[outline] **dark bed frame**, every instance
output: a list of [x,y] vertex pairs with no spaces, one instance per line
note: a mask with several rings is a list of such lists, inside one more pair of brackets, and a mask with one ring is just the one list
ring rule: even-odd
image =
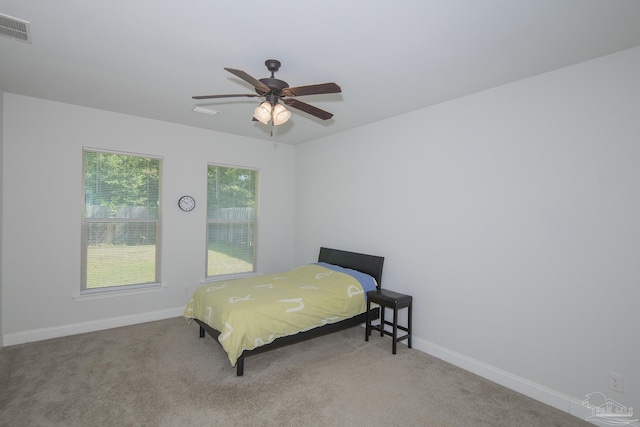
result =
[[[245,350],[238,359],[236,364],[237,376],[242,376],[244,372],[244,358],[313,338],[350,328],[366,322],[366,312],[356,316],[336,323],[324,325],[307,331],[298,333],[294,335],[278,338],[270,343],[252,350]],[[322,247],[319,253],[318,261],[356,270],[368,274],[376,279],[378,289],[380,288],[384,257],[376,256]],[[209,334],[216,342],[220,332],[198,319],[193,319],[200,325],[199,338],[205,337],[205,332]],[[376,320],[379,316],[379,308],[371,309],[370,318]]]

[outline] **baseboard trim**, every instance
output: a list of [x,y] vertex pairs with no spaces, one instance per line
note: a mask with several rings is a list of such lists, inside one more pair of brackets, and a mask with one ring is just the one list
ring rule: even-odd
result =
[[30,330],[11,334],[7,334],[2,337],[2,346],[10,346],[49,339],[108,329],[136,324],[166,319],[174,317],[180,317],[184,311],[184,307],[175,308],[105,319],[60,326]]
[[547,387],[484,363],[418,337],[412,337],[412,347],[501,385],[529,397],[584,420],[590,415],[590,411],[583,405],[581,401]]

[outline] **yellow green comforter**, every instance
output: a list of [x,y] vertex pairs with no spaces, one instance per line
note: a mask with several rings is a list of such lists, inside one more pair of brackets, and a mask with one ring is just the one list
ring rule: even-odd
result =
[[215,283],[198,288],[187,306],[183,315],[189,322],[196,318],[221,332],[218,340],[227,353],[233,367],[244,350],[250,350],[269,343],[279,337],[291,335],[326,324],[337,322],[364,312],[366,308],[364,291],[359,281],[354,277],[315,264],[311,264],[283,273]]

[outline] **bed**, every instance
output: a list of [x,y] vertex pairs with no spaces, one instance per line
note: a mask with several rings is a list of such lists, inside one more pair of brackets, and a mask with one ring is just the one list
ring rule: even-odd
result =
[[[366,321],[366,291],[380,288],[384,257],[321,247],[317,262],[278,274],[211,283],[196,290],[185,310],[184,317],[189,322],[195,321],[199,326],[200,339],[208,334],[220,344],[227,354],[232,366],[236,367],[237,376],[243,376],[246,357],[359,325]],[[379,308],[375,307],[369,314],[374,319],[379,318]]]

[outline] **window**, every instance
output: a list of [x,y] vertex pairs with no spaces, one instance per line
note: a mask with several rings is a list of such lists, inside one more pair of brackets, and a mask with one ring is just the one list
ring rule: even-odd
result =
[[257,224],[256,203],[257,170],[209,165],[207,177],[207,238],[206,277],[211,277],[256,272],[256,228]]
[[82,230],[82,267],[81,290],[89,290],[128,287],[160,282],[160,228],[159,205],[161,160],[157,158],[135,155],[83,150],[83,180],[84,192]]

